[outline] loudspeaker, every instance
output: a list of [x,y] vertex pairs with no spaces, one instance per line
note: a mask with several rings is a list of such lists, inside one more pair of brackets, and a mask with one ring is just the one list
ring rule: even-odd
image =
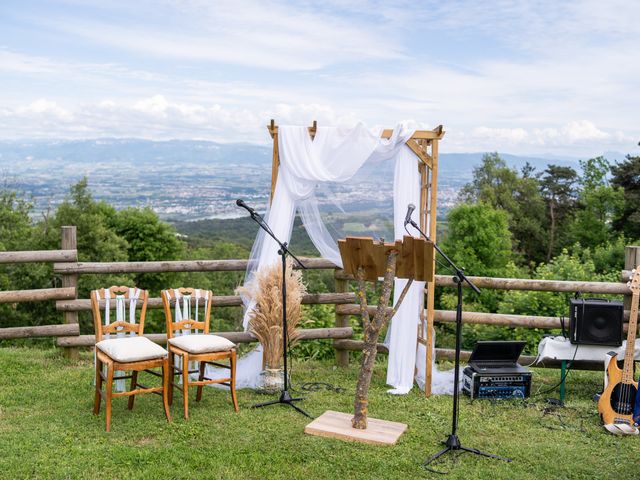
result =
[[570,299],[570,343],[575,344],[616,346],[621,346],[623,337],[623,303],[618,301],[609,301],[605,299]]

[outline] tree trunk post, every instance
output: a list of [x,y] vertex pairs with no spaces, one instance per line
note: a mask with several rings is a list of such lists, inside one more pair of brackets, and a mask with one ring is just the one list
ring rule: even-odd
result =
[[391,294],[396,269],[397,251],[393,250],[387,256],[386,269],[378,304],[374,317],[370,320],[366,298],[366,285],[364,279],[365,270],[361,267],[357,271],[358,289],[357,293],[364,330],[364,345],[360,371],[359,373],[354,404],[354,416],[352,420],[352,427],[358,429],[367,429],[368,403],[368,394],[377,352],[377,342],[380,331],[393,316],[404,299],[412,283],[412,279],[407,282],[396,304],[390,311],[387,307]]
[[[76,226],[63,226],[61,232],[61,249],[66,250],[77,250],[77,243]],[[76,289],[74,298],[77,299],[77,274],[62,274],[62,287],[72,287]],[[78,311],[65,311],[63,314],[64,322],[68,324],[78,323]],[[64,356],[68,359],[75,361],[79,360],[79,348],[69,347],[64,349]]]

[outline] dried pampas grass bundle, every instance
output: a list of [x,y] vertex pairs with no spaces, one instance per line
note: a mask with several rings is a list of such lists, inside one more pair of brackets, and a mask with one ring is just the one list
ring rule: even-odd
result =
[[[238,294],[248,296],[256,301],[255,307],[249,314],[249,329],[259,340],[263,346],[265,367],[269,369],[277,369],[282,367],[283,350],[282,339],[282,265],[278,263],[258,270],[252,280],[244,286],[235,290]],[[286,291],[287,295],[286,304],[288,338],[291,346],[295,343],[298,338],[297,326],[301,319],[301,306],[302,298],[306,291],[306,287],[302,281],[302,272],[293,268],[292,261],[288,260],[286,274]]]

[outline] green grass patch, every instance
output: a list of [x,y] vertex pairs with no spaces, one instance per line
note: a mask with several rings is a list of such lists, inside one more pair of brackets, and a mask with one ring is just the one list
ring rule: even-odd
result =
[[[112,433],[104,432],[104,407],[98,417],[92,416],[93,388],[92,354],[85,352],[80,363],[72,364],[63,359],[59,351],[27,348],[0,348],[0,478],[211,479],[386,479],[439,478],[421,468],[422,460],[439,449],[450,428],[451,396],[435,396],[426,400],[418,389],[403,397],[386,394],[384,362],[377,363],[370,393],[370,416],[409,424],[409,428],[395,447],[381,447],[304,435],[303,430],[309,420],[288,407],[276,406],[258,410],[249,409],[255,403],[272,398],[251,391],[239,390],[240,413],[233,413],[228,392],[206,388],[202,402],[190,404],[190,421],[182,419],[182,400],[178,391],[172,409],[173,423],[165,422],[160,396],[151,395],[138,396],[133,412],[126,409],[126,398],[114,399]],[[639,478],[640,437],[615,437],[602,430],[592,396],[601,387],[602,373],[572,371],[568,378],[567,408],[549,410],[542,397],[525,402],[496,402],[461,400],[460,437],[465,445],[512,458],[511,464],[462,453],[455,464],[442,465],[452,479],[526,479]],[[307,399],[301,405],[314,416],[328,409],[351,412],[358,366],[340,370],[327,363],[296,360],[293,365],[294,388]],[[534,393],[558,382],[559,371],[538,369],[534,373]],[[301,383],[321,380],[345,388],[344,394],[328,391],[300,392]]]

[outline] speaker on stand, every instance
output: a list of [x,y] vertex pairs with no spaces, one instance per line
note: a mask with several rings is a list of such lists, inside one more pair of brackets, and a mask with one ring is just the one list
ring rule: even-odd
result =
[[570,340],[571,344],[586,345],[621,346],[623,339],[623,303],[619,301],[611,301],[604,299],[586,299],[578,298],[570,300]]

